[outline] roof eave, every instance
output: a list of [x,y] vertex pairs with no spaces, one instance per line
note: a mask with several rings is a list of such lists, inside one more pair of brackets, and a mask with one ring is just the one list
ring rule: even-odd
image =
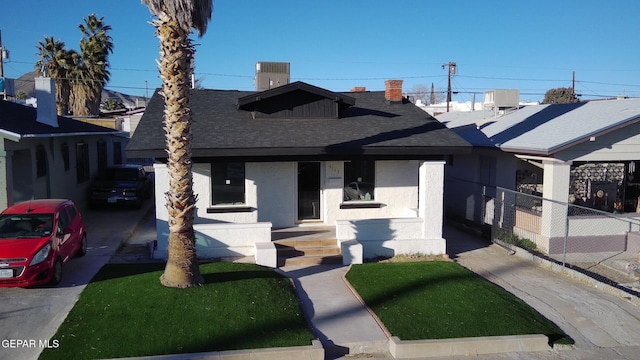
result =
[[552,154],[552,152],[547,149],[524,148],[506,147],[504,147],[500,146],[500,150],[505,151],[503,152],[513,153],[528,154],[542,156],[547,156]]
[[22,137],[20,134],[12,132],[6,130],[0,129],[0,133],[3,138],[16,142],[18,142],[20,141]]

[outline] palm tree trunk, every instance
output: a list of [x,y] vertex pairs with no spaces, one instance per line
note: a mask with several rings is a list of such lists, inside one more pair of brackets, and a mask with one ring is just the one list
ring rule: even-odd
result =
[[61,116],[67,116],[69,111],[69,107],[70,87],[69,81],[66,79],[57,79],[56,84],[56,96],[57,98],[56,102],[57,114]]
[[169,178],[169,190],[166,194],[169,228],[168,260],[163,274],[160,279],[163,286],[182,288],[200,285],[204,282],[198,267],[193,226],[196,198],[193,191],[191,152],[191,116],[189,106],[189,97],[190,65],[194,50],[187,32],[182,29],[177,22],[161,15],[154,23],[160,42],[160,74],[163,81],[162,92],[165,102],[165,127],[168,155],[167,167]]
[[91,88],[85,83],[81,81],[75,81],[72,85],[72,100],[70,105],[72,112],[73,116],[88,116],[92,115],[90,109],[89,105],[91,96]]
[[95,85],[91,87],[91,97],[88,105],[91,115],[99,116],[100,114],[100,109],[102,94],[102,86],[97,86]]

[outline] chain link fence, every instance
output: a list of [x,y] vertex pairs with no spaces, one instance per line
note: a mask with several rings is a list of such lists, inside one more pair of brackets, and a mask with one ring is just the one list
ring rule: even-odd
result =
[[487,202],[484,217],[492,225],[491,236],[494,242],[513,250],[515,246],[548,258],[562,265],[580,270],[596,277],[604,278],[616,283],[622,283],[637,280],[640,249],[640,213],[612,213],[574,204],[547,199],[542,197],[497,187],[495,197]]

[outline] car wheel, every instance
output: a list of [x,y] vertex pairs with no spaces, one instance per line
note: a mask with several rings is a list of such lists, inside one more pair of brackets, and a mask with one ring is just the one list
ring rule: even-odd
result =
[[79,248],[77,253],[76,254],[77,257],[81,257],[85,255],[87,251],[87,238],[86,234],[83,234],[80,245],[80,248]]
[[57,258],[52,269],[53,273],[53,275],[51,281],[51,285],[56,285],[60,283],[62,279],[62,264],[61,259]]

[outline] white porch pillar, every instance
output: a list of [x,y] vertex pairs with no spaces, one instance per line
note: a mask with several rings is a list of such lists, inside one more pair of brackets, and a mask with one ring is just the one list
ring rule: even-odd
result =
[[422,230],[424,239],[442,239],[443,215],[444,176],[444,169],[445,161],[428,161],[421,164],[419,170],[419,186],[418,213],[419,217],[423,219],[423,228]]
[[167,165],[165,164],[153,164],[154,169],[155,199],[156,232],[157,249],[153,254],[153,259],[167,259],[168,255],[168,236],[169,232],[168,219],[168,211],[166,207],[166,198],[164,194],[169,191],[169,179]]
[[567,204],[569,192],[570,174],[571,162],[565,162],[557,160],[543,160],[543,197],[549,199],[560,202],[543,201],[542,208],[541,231],[542,235],[548,238],[557,237],[564,237],[566,232]]
[[0,208],[4,209],[13,204],[13,163],[12,159],[13,151],[5,151],[5,139],[3,136],[0,140]]

